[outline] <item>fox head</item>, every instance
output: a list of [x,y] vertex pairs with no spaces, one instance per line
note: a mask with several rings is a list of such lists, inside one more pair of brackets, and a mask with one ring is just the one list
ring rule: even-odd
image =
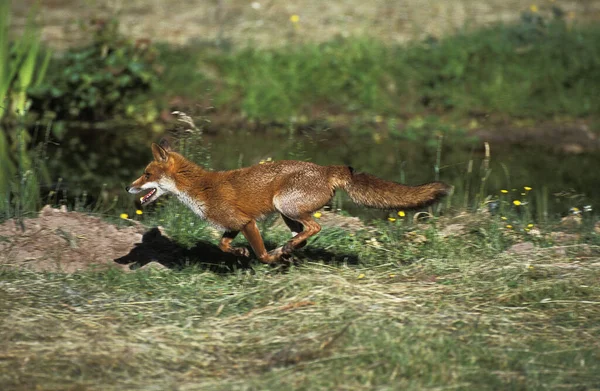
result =
[[132,194],[136,194],[146,190],[149,191],[140,198],[140,203],[143,205],[153,202],[163,195],[176,191],[175,181],[172,178],[175,166],[176,153],[172,152],[167,142],[163,141],[160,145],[153,143],[151,147],[154,159],[145,169],[143,174],[129,186],[125,190]]

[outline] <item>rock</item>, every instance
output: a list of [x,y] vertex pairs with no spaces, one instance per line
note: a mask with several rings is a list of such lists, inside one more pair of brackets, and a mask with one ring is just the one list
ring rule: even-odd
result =
[[550,237],[555,243],[562,244],[568,243],[571,244],[574,242],[576,242],[580,239],[580,235],[579,234],[575,234],[567,233],[560,231],[556,231],[558,232],[554,232],[550,233]]
[[577,214],[575,215],[570,215],[562,218],[560,223],[560,227],[567,229],[574,229],[578,228],[581,224],[582,223],[582,219],[581,215]]
[[460,236],[465,234],[465,225],[461,224],[450,224],[446,226],[440,231],[439,231],[438,235],[442,237],[456,236]]
[[139,270],[169,270],[169,268],[160,263],[155,261],[151,261],[138,269]]
[[518,255],[527,254],[532,252],[536,249],[535,248],[534,244],[530,242],[522,242],[513,245],[505,251],[508,252],[506,253]]

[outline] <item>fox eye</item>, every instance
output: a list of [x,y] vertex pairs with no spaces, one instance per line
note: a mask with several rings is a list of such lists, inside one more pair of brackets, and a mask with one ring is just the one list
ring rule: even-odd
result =
[[146,179],[150,178],[151,174],[149,173],[145,173],[144,175]]

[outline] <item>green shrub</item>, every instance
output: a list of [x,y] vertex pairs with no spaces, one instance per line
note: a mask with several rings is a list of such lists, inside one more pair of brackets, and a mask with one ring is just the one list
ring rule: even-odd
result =
[[[265,50],[252,48],[234,51],[210,51],[199,60],[200,66],[214,70],[212,79],[216,108],[240,112],[250,119],[265,121],[275,120],[284,121],[301,116],[310,118],[334,114],[355,114],[401,116],[419,113],[494,114],[538,118],[558,116],[586,116],[600,113],[600,104],[594,93],[600,86],[600,45],[600,29],[595,25],[579,26],[566,23],[557,12],[555,18],[548,20],[527,12],[520,22],[508,25],[498,25],[476,30],[467,30],[438,40],[432,38],[403,45],[391,45],[369,38],[354,37],[321,43],[291,44],[283,48]],[[169,73],[178,73],[180,69],[176,63],[167,67]]]
[[118,31],[118,24],[114,19],[104,23],[99,23],[94,32],[92,43],[87,46],[68,50],[63,57],[52,64],[49,77],[45,83],[32,91],[35,109],[39,112],[52,112],[58,120],[74,120],[93,121],[111,119],[117,117],[134,119],[138,122],[152,123],[158,116],[157,108],[148,102],[147,95],[154,87],[158,79],[160,68],[155,61],[157,53],[153,46],[147,41],[140,40],[133,42],[120,35]]

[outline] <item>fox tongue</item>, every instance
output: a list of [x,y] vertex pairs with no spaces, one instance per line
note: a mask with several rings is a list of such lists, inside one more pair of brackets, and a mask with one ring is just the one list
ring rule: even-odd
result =
[[151,189],[147,194],[141,197],[140,198],[140,202],[143,203],[147,201],[156,191],[156,189]]

